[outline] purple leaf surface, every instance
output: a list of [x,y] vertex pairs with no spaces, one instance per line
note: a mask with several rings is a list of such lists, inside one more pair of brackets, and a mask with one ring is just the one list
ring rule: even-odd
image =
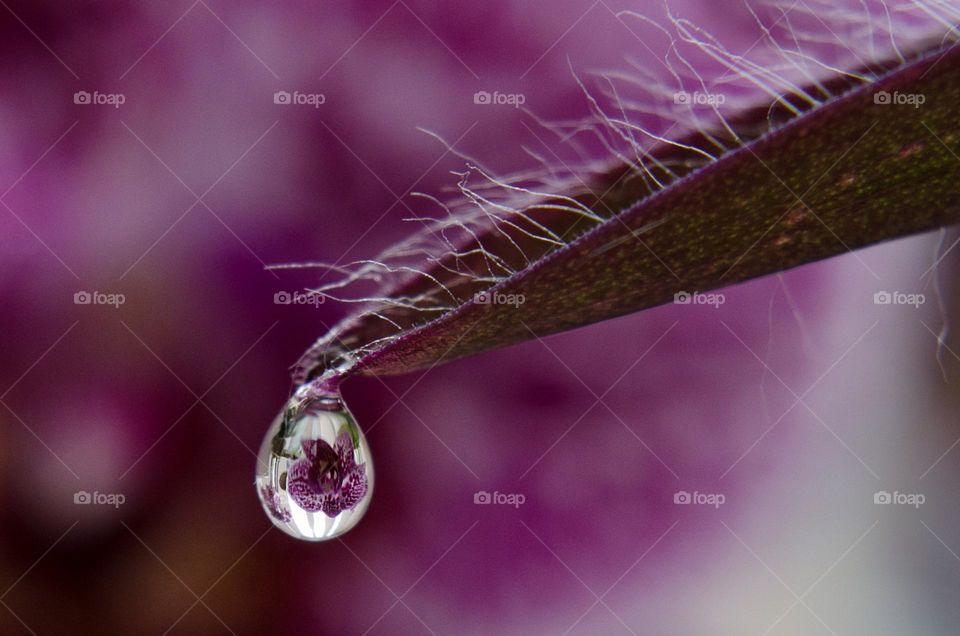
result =
[[[547,196],[517,212],[498,217],[441,257],[404,270],[406,275],[386,292],[387,299],[410,298],[409,303],[379,302],[348,318],[307,352],[299,365],[301,381],[334,364],[347,374],[383,375],[400,373],[589,324],[666,303],[684,294],[711,290],[960,221],[960,123],[955,116],[960,99],[960,48],[941,43],[905,60],[892,60],[868,83],[854,83],[845,74],[804,90],[823,99],[809,106],[793,95],[743,111],[721,130],[692,132],[678,142],[660,143],[650,152],[650,169],[641,172],[619,164],[552,197]],[[712,138],[735,147],[706,163],[697,154]],[[913,103],[885,103],[888,95],[923,95],[922,109]],[[587,210],[596,216],[556,213],[557,206]],[[479,273],[497,268],[510,273],[492,281]],[[653,188],[650,181],[667,181],[668,171],[674,179],[661,188]]]

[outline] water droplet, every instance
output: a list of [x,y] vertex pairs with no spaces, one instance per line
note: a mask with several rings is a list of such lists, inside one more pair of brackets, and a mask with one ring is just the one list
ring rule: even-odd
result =
[[786,225],[792,227],[797,225],[807,218],[807,212],[804,206],[802,205],[792,209],[786,214],[785,221]]
[[845,188],[854,185],[857,181],[857,175],[853,173],[845,173],[840,176],[839,182],[840,186]]
[[898,155],[901,158],[906,158],[915,154],[923,150],[924,148],[924,144],[920,142],[914,142],[904,146],[899,150]]
[[316,541],[334,538],[348,531],[360,521],[369,504],[373,488],[373,470],[369,448],[363,434],[337,392],[322,379],[300,387],[271,426],[262,444],[258,458],[256,486],[264,510],[274,525],[295,538]]

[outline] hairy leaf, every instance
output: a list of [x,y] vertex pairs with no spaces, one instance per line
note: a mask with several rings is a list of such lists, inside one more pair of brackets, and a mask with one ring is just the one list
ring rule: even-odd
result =
[[[302,380],[337,364],[343,373],[386,374],[400,373],[615,317],[672,301],[677,293],[710,290],[960,221],[960,48],[940,44],[907,61],[893,60],[870,83],[856,84],[839,75],[830,86],[809,87],[830,97],[809,107],[793,96],[747,111],[714,134],[695,132],[678,142],[660,143],[651,152],[644,172],[617,166],[553,198],[547,197],[518,214],[502,216],[442,257],[413,270],[388,295],[408,302],[381,303],[372,310],[347,320],[310,350],[301,363]],[[698,161],[697,152],[713,139],[734,147],[710,162]],[[922,95],[923,103],[885,103],[887,95]],[[554,206],[586,211],[582,214],[557,214]]]

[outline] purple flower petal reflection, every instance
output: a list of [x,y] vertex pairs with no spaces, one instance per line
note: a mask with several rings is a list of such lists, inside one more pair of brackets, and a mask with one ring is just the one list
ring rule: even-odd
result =
[[289,495],[300,507],[309,512],[322,511],[332,519],[344,511],[354,509],[362,500],[367,490],[367,481],[364,471],[364,465],[355,463],[353,443],[349,433],[343,429],[337,437],[335,447],[320,439],[303,441],[302,448],[305,457],[295,462],[288,473],[287,484]]
[[290,522],[292,518],[291,511],[282,504],[279,493],[272,487],[268,485],[263,485],[260,490],[260,499],[265,509],[271,518],[283,522]]

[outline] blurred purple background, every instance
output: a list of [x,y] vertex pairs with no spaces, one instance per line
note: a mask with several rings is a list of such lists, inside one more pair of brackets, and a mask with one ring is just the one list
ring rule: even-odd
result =
[[[534,165],[524,147],[549,158],[557,141],[514,107],[473,103],[476,90],[525,94],[527,107],[544,118],[583,117],[588,108],[567,64],[583,71],[624,67],[623,56],[657,65],[642,29],[615,17],[625,7],[663,16],[660,2],[223,2],[4,2],[0,8],[0,267],[0,426],[0,469],[7,487],[0,491],[0,633],[362,633],[949,634],[960,617],[960,518],[955,507],[957,359],[941,348],[947,382],[938,367],[936,334],[944,324],[927,271],[937,236],[914,238],[728,289],[724,306],[669,306],[400,378],[351,380],[343,390],[376,458],[377,485],[369,515],[339,542],[301,544],[272,529],[253,492],[254,450],[291,389],[288,368],[349,307],[276,305],[272,296],[316,284],[318,270],[268,271],[265,264],[369,258],[411,230],[412,190],[440,194],[464,163],[419,128],[423,126],[501,173]],[[756,27],[744,7],[692,0],[670,4],[736,49],[756,43]],[[873,294],[885,290],[926,294],[922,307],[875,305]],[[923,506],[876,506],[876,491],[924,494]],[[674,505],[679,491],[724,494],[722,507]],[[473,504],[478,491],[523,494],[522,507]],[[325,95],[323,105],[274,104],[275,91]],[[78,491],[123,495],[122,506],[74,504]],[[75,293],[123,294],[123,304],[74,304]],[[77,91],[123,96],[123,105],[74,103]],[[950,256],[940,266],[946,309],[954,299]]]

